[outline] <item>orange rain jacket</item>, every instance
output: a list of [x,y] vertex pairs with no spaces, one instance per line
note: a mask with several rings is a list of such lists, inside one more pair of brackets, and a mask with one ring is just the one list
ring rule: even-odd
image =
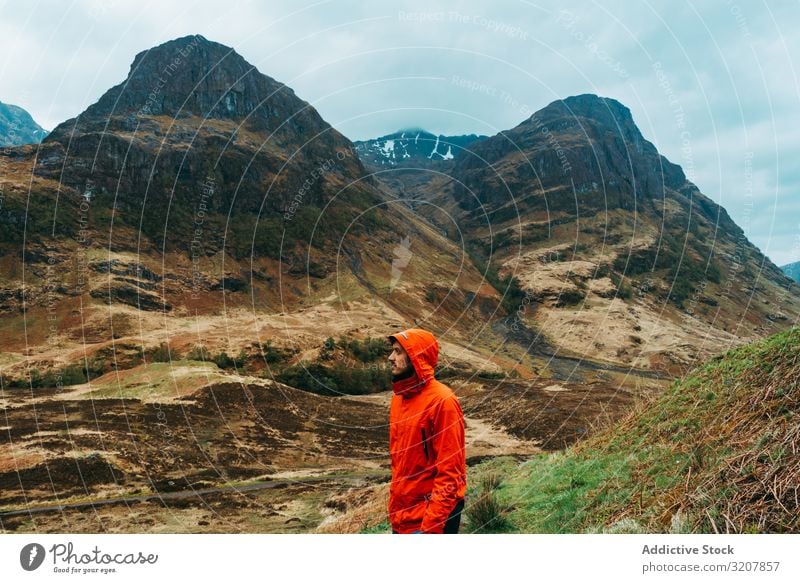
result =
[[426,533],[442,533],[447,518],[459,500],[464,498],[466,489],[465,427],[463,414],[457,398],[451,389],[434,378],[434,369],[438,360],[439,345],[432,333],[419,329],[410,329],[388,337],[398,341],[408,354],[416,374],[407,379],[394,382],[390,413],[390,449],[392,472],[388,509],[391,526],[397,533],[410,533],[420,530]]

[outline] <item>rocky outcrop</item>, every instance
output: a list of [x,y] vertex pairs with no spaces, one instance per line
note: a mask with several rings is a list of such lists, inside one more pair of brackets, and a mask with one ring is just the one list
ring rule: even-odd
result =
[[107,304],[120,303],[128,305],[144,311],[163,311],[168,312],[172,310],[172,306],[156,294],[152,293],[143,287],[137,282],[115,282],[108,287],[95,289],[90,292],[90,296],[104,300]]

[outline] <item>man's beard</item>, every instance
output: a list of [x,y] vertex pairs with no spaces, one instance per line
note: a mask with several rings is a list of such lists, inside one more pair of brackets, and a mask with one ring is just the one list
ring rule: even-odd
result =
[[411,377],[415,374],[415,370],[410,362],[406,369],[395,375],[394,373],[392,376],[392,381],[394,382],[406,379]]

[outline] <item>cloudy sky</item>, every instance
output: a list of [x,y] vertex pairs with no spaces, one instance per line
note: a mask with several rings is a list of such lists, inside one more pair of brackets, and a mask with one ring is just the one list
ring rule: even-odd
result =
[[233,47],[266,74],[292,87],[300,97],[315,105],[325,119],[353,140],[376,137],[404,127],[419,126],[441,134],[492,134],[514,126],[555,99],[586,92],[614,98],[628,106],[643,134],[669,159],[683,166],[688,176],[707,195],[724,206],[750,239],[778,265],[800,260],[800,80],[800,2],[795,1],[615,2],[441,1],[437,0],[378,2],[335,0],[313,2],[294,0],[188,2],[91,0],[76,1],[1,1],[0,35],[5,48],[0,59],[0,101],[23,106],[46,130],[82,111],[107,89],[125,79],[134,54],[172,38],[195,33]]

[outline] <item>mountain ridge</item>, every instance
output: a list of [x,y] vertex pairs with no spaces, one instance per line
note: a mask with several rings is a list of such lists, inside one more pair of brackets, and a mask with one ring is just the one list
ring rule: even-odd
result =
[[21,107],[14,105],[0,102],[0,147],[13,146],[18,146],[28,144],[36,144],[43,140],[49,133],[41,127],[26,110]]
[[[480,274],[469,264],[462,270],[453,259],[424,267],[458,292],[442,295],[441,311],[430,310],[424,298],[428,291],[412,277],[431,254],[457,258],[458,250],[402,207],[384,199],[355,153],[354,145],[289,88],[262,74],[231,48],[196,35],[179,38],[137,54],[127,79],[113,87],[79,115],[60,124],[40,147],[0,150],[0,165],[9,182],[0,244],[16,266],[3,291],[6,311],[23,309],[17,287],[22,269],[35,274],[28,309],[40,309],[46,300],[68,303],[88,292],[87,305],[126,306],[140,311],[182,313],[189,309],[214,313],[220,300],[228,308],[252,305],[276,313],[290,307],[336,301],[331,289],[347,287],[340,303],[371,298],[407,323],[427,314],[438,320],[460,308],[474,321],[497,292],[481,288]],[[398,271],[406,278],[398,284],[393,251],[405,241],[397,233],[417,238],[410,251],[415,259]],[[49,285],[47,264],[60,267],[76,260],[82,286],[72,285],[79,279],[75,269],[67,270],[56,285]],[[474,306],[463,300],[467,297],[478,298]],[[97,257],[98,248],[106,250],[106,257]]]
[[381,171],[388,167],[393,168],[414,167],[447,168],[452,160],[472,144],[486,138],[486,136],[471,134],[453,136],[437,135],[420,128],[405,128],[377,138],[354,142],[360,158],[368,168],[374,171]]

